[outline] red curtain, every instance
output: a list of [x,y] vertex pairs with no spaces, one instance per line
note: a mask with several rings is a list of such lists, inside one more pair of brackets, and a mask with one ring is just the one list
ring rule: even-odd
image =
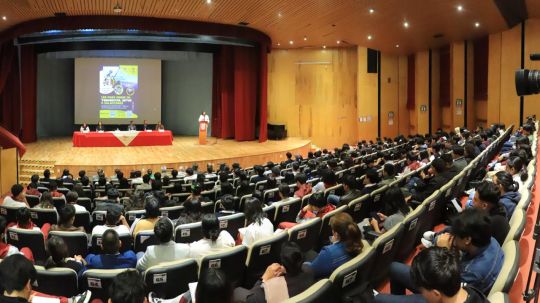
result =
[[451,105],[450,98],[450,72],[451,74],[450,67],[450,46],[448,45],[440,48],[440,67],[439,71],[440,81],[440,88],[439,93],[440,105],[447,107]]
[[408,56],[408,61],[407,76],[408,74],[407,83],[407,109],[412,110],[416,109],[415,108],[415,54],[412,54]]
[[33,142],[37,140],[36,128],[37,110],[37,57],[33,45],[21,46],[21,78],[23,82],[23,88],[21,91],[21,100],[22,110],[24,114],[24,118],[22,121],[22,125],[21,140],[24,142]]
[[267,76],[268,72],[267,59],[267,54],[266,49],[262,48],[260,50],[260,83],[261,87],[259,91],[260,92],[259,101],[259,115],[258,113],[259,121],[259,142],[263,142],[267,140]]
[[17,53],[17,48],[13,45],[13,41],[9,40],[4,43],[0,46],[0,62],[1,66],[0,75],[0,98],[2,113],[0,120],[0,125],[2,126],[8,131],[18,136],[20,132],[20,118],[21,114],[20,107],[19,74],[18,58]]

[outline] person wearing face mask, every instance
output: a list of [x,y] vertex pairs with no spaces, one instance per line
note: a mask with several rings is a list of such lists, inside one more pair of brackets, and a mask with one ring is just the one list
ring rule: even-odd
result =
[[330,221],[330,225],[332,230],[331,244],[323,247],[317,257],[311,262],[306,263],[307,267],[312,270],[316,279],[326,278],[338,267],[355,257],[363,251],[364,245],[362,241],[362,235],[357,225],[349,214],[343,212],[333,216]]

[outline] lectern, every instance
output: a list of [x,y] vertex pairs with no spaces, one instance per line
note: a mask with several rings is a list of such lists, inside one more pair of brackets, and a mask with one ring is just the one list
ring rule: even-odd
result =
[[207,121],[200,121],[199,124],[199,144],[204,145],[206,144],[207,133],[208,123]]

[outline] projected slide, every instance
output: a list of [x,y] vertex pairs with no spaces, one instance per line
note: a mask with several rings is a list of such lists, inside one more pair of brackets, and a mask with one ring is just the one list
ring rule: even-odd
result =
[[138,86],[138,65],[118,65],[116,66],[103,66],[99,73],[100,109],[99,117],[102,119],[119,118],[117,119],[130,118],[128,119],[138,118],[136,111],[136,105]]
[[154,124],[161,120],[161,61],[156,59],[134,58],[75,58],[75,123],[80,124],[84,123],[95,124],[99,121],[105,124],[128,124],[131,120],[136,124],[141,124],[145,119]]

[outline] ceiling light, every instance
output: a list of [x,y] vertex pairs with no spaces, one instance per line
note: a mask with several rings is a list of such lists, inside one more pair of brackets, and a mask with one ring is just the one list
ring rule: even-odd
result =
[[401,46],[398,44],[396,44],[395,47],[398,48]]
[[207,5],[208,4],[211,4],[212,2],[212,0],[206,0]]
[[277,45],[278,46],[282,45],[278,42]]
[[290,45],[293,45],[294,43],[293,39],[292,41],[291,39],[289,42]]
[[304,36],[303,40],[306,41],[307,41],[307,36]]
[[404,23],[403,21],[403,25],[405,28],[409,28],[409,24],[406,20]]
[[326,49],[326,45],[323,45],[323,49]]
[[2,20],[6,21],[7,19],[7,17],[6,16],[2,16]]
[[479,22],[475,22],[475,24],[474,24],[476,28],[480,27],[480,23]]
[[458,5],[457,7],[457,11],[459,12],[463,11],[463,6],[462,5]]
[[282,17],[282,13],[280,12],[278,12],[278,17]]
[[368,35],[367,38],[368,40],[372,40],[372,36],[370,35]]
[[369,11],[370,14],[372,14],[376,11],[374,9],[370,8]]
[[113,8],[113,12],[117,14],[121,13],[122,12],[122,8],[120,4],[117,1],[117,3]]
[[339,40],[337,40],[337,44],[340,44],[342,42]]

